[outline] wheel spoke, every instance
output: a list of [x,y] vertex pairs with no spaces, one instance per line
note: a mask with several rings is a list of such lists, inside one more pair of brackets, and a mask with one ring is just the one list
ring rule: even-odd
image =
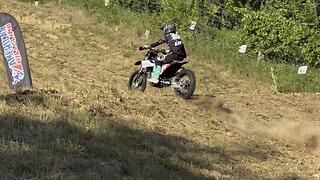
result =
[[196,83],[195,80],[195,78],[193,72],[189,70],[183,70],[181,71],[180,71],[176,78],[176,82],[180,87],[181,88],[176,88],[175,91],[176,95],[180,96],[185,99],[187,99],[191,97],[194,92]]
[[132,75],[129,80],[129,90],[131,90],[136,91],[134,90],[144,91],[146,87],[146,79],[145,74],[141,74],[138,69],[137,71],[135,71]]
[[186,94],[189,90],[190,85],[190,81],[188,77],[189,76],[183,76],[185,77],[181,77],[181,80],[180,78],[179,83],[181,87],[181,89],[179,90],[181,94]]

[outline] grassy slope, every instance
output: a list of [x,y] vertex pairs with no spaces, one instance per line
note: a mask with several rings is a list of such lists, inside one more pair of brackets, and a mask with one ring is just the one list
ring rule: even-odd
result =
[[[194,100],[184,101],[174,96],[170,89],[154,89],[148,88],[145,94],[127,92],[126,86],[128,78],[134,69],[133,62],[144,54],[136,51],[137,47],[152,40],[139,37],[136,31],[121,24],[117,26],[98,23],[79,9],[51,4],[39,7],[10,0],[0,0],[0,10],[8,12],[16,17],[22,28],[28,52],[34,85],[34,89],[28,93],[15,95],[4,85],[0,87],[0,128],[0,176],[6,178],[99,179],[115,179],[125,177],[135,179],[211,179],[220,178],[225,179],[304,178],[311,178],[318,173],[319,157],[308,150],[282,140],[266,137],[256,133],[248,133],[239,127],[237,114],[250,114],[245,119],[250,119],[251,107],[244,107],[245,113],[239,113],[243,102],[248,104],[244,98],[253,100],[258,106],[268,101],[262,94],[259,100],[252,98],[252,85],[234,77],[212,62],[197,64],[195,63],[202,60],[191,55],[189,67],[194,70],[197,76],[198,84]],[[4,67],[0,71],[5,78]],[[217,97],[209,95],[221,93]]]

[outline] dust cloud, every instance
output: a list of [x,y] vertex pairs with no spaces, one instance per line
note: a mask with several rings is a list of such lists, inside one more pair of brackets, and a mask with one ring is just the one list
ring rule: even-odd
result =
[[[207,111],[211,112],[218,116],[233,127],[241,130],[247,133],[251,133],[257,135],[259,135],[273,139],[284,141],[288,143],[292,143],[318,153],[320,153],[320,127],[316,126],[311,126],[303,122],[306,120],[301,120],[301,122],[293,122],[288,119],[278,120],[280,119],[271,120],[266,123],[262,123],[258,121],[253,117],[250,117],[250,115],[245,116],[237,114],[230,109],[224,106],[224,102],[222,97],[218,97],[205,95],[198,98],[195,104],[200,107]],[[246,113],[251,114],[248,112],[241,112],[242,114]]]
[[313,127],[304,125],[302,122],[298,123],[299,122],[291,122],[287,120],[280,121],[271,123],[266,125],[262,125],[257,123],[250,123],[246,120],[241,119],[241,120],[237,119],[232,125],[235,127],[240,129],[246,132],[271,138],[271,139],[275,139],[295,144],[299,146],[304,147],[312,151],[319,152],[320,154],[320,127]]
[[292,122],[288,120],[282,120],[284,121],[274,122],[273,124],[266,126],[268,127],[263,127],[260,125],[255,125],[255,126],[251,131],[251,132],[264,134],[272,138],[280,139],[286,141],[305,147],[313,151],[315,151],[320,152],[320,127],[314,127],[305,125],[303,122]]

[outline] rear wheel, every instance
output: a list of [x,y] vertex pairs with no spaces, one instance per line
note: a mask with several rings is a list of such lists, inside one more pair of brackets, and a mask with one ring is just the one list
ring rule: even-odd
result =
[[133,72],[129,79],[128,86],[128,90],[133,91],[139,90],[140,91],[144,92],[146,87],[147,80],[146,75],[145,73],[140,73],[140,70],[137,70]]
[[175,81],[180,87],[174,89],[176,95],[181,97],[184,99],[189,99],[193,94],[195,90],[196,85],[196,81],[194,73],[190,70],[186,69],[182,69],[178,74],[175,79]]

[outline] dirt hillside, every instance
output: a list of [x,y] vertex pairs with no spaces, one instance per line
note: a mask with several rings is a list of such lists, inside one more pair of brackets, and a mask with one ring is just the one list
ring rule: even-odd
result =
[[[33,91],[40,93],[56,94],[61,99],[67,99],[66,104],[69,108],[87,110],[102,117],[111,117],[122,120],[118,123],[124,124],[142,133],[145,142],[152,144],[154,148],[153,155],[162,159],[161,154],[170,154],[170,165],[179,164],[191,174],[190,179],[320,179],[320,119],[318,114],[320,110],[320,94],[276,94],[258,84],[241,79],[214,63],[202,63],[190,52],[189,63],[185,66],[194,71],[197,79],[197,86],[195,94],[191,100],[185,101],[175,96],[171,89],[155,89],[148,86],[145,93],[127,91],[127,81],[132,72],[139,67],[132,66],[135,60],[143,56],[136,48],[152,40],[142,36],[133,29],[121,23],[110,25],[105,24],[88,15],[83,11],[68,6],[52,4],[36,6],[11,0],[0,0],[0,12],[8,12],[16,18],[22,29],[28,53],[34,86]],[[3,84],[0,88],[1,98],[1,113],[10,114],[10,95],[12,91],[7,88],[4,67],[1,67],[0,72]],[[32,109],[41,109],[41,113],[32,111],[28,116],[40,116],[47,113],[46,105],[41,107],[32,104]],[[216,77],[208,77],[213,73]],[[27,105],[26,109],[31,107]]]

